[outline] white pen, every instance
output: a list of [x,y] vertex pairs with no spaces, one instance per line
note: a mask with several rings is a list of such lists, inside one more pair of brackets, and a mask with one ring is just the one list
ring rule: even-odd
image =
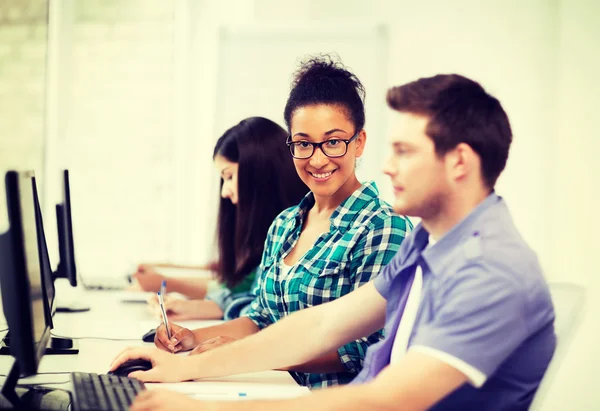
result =
[[161,292],[157,292],[158,297],[159,305],[161,312],[162,318],[166,329],[167,335],[169,340],[171,340],[171,334],[165,309],[164,304],[163,298]]

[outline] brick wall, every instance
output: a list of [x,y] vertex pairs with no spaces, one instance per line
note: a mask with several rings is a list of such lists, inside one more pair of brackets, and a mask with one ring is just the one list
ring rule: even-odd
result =
[[[0,0],[0,171],[3,181],[5,171],[12,168],[42,170],[43,156],[44,105],[45,96],[44,89],[47,29],[46,25],[47,11],[45,0]],[[5,195],[3,183],[0,192],[0,231],[4,230],[7,224]]]

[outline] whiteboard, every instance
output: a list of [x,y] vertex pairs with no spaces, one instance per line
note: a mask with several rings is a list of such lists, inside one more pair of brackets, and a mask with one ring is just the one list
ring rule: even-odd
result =
[[386,177],[382,174],[382,164],[387,152],[386,129],[387,107],[385,99],[388,64],[388,34],[383,26],[347,26],[340,27],[266,27],[262,26],[240,27],[224,27],[220,29],[218,39],[218,69],[214,135],[216,139],[227,129],[244,118],[252,116],[264,116],[284,126],[283,113],[294,72],[298,69],[300,62],[309,56],[321,53],[336,54],[348,69],[358,76],[366,90],[366,121],[367,143],[364,155],[359,162],[357,174],[360,181],[375,180],[384,199],[389,199],[392,191]]

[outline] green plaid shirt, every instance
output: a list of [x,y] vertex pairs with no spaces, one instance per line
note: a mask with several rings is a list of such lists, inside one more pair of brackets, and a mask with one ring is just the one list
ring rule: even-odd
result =
[[[378,191],[374,181],[362,185],[336,209],[330,218],[330,231],[321,235],[310,250],[296,263],[285,278],[280,277],[282,259],[293,249],[301,233],[305,216],[314,204],[314,198],[311,192],[298,205],[283,211],[272,224],[266,239],[255,292],[256,298],[245,314],[261,329],[296,311],[331,301],[349,293],[373,279],[393,257],[412,225],[408,219],[394,214],[390,206],[378,198]],[[361,370],[367,347],[382,338],[382,330],[372,335],[345,345],[338,350],[339,357],[346,368],[347,372],[322,374],[291,373],[300,384],[315,388],[348,383]]]

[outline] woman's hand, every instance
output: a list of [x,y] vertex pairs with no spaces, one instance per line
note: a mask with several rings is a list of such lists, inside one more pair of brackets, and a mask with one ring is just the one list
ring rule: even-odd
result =
[[[196,299],[191,300],[171,297],[166,297],[164,300],[165,311],[170,321],[203,320],[219,320],[223,318],[223,312],[215,302],[211,301]],[[150,311],[157,320],[162,320],[162,316],[157,296],[151,296],[148,302]]]
[[141,264],[143,265],[139,265],[137,272],[132,276],[137,282],[140,288],[144,291],[152,291],[156,292],[160,291],[162,281],[166,279],[166,277],[162,275],[157,273],[155,269],[151,266]]
[[190,330],[173,323],[169,322],[169,328],[171,332],[171,339],[169,339],[164,324],[162,324],[157,328],[155,336],[155,343],[156,347],[162,350],[172,352],[187,351],[193,349],[198,345],[195,334]]

